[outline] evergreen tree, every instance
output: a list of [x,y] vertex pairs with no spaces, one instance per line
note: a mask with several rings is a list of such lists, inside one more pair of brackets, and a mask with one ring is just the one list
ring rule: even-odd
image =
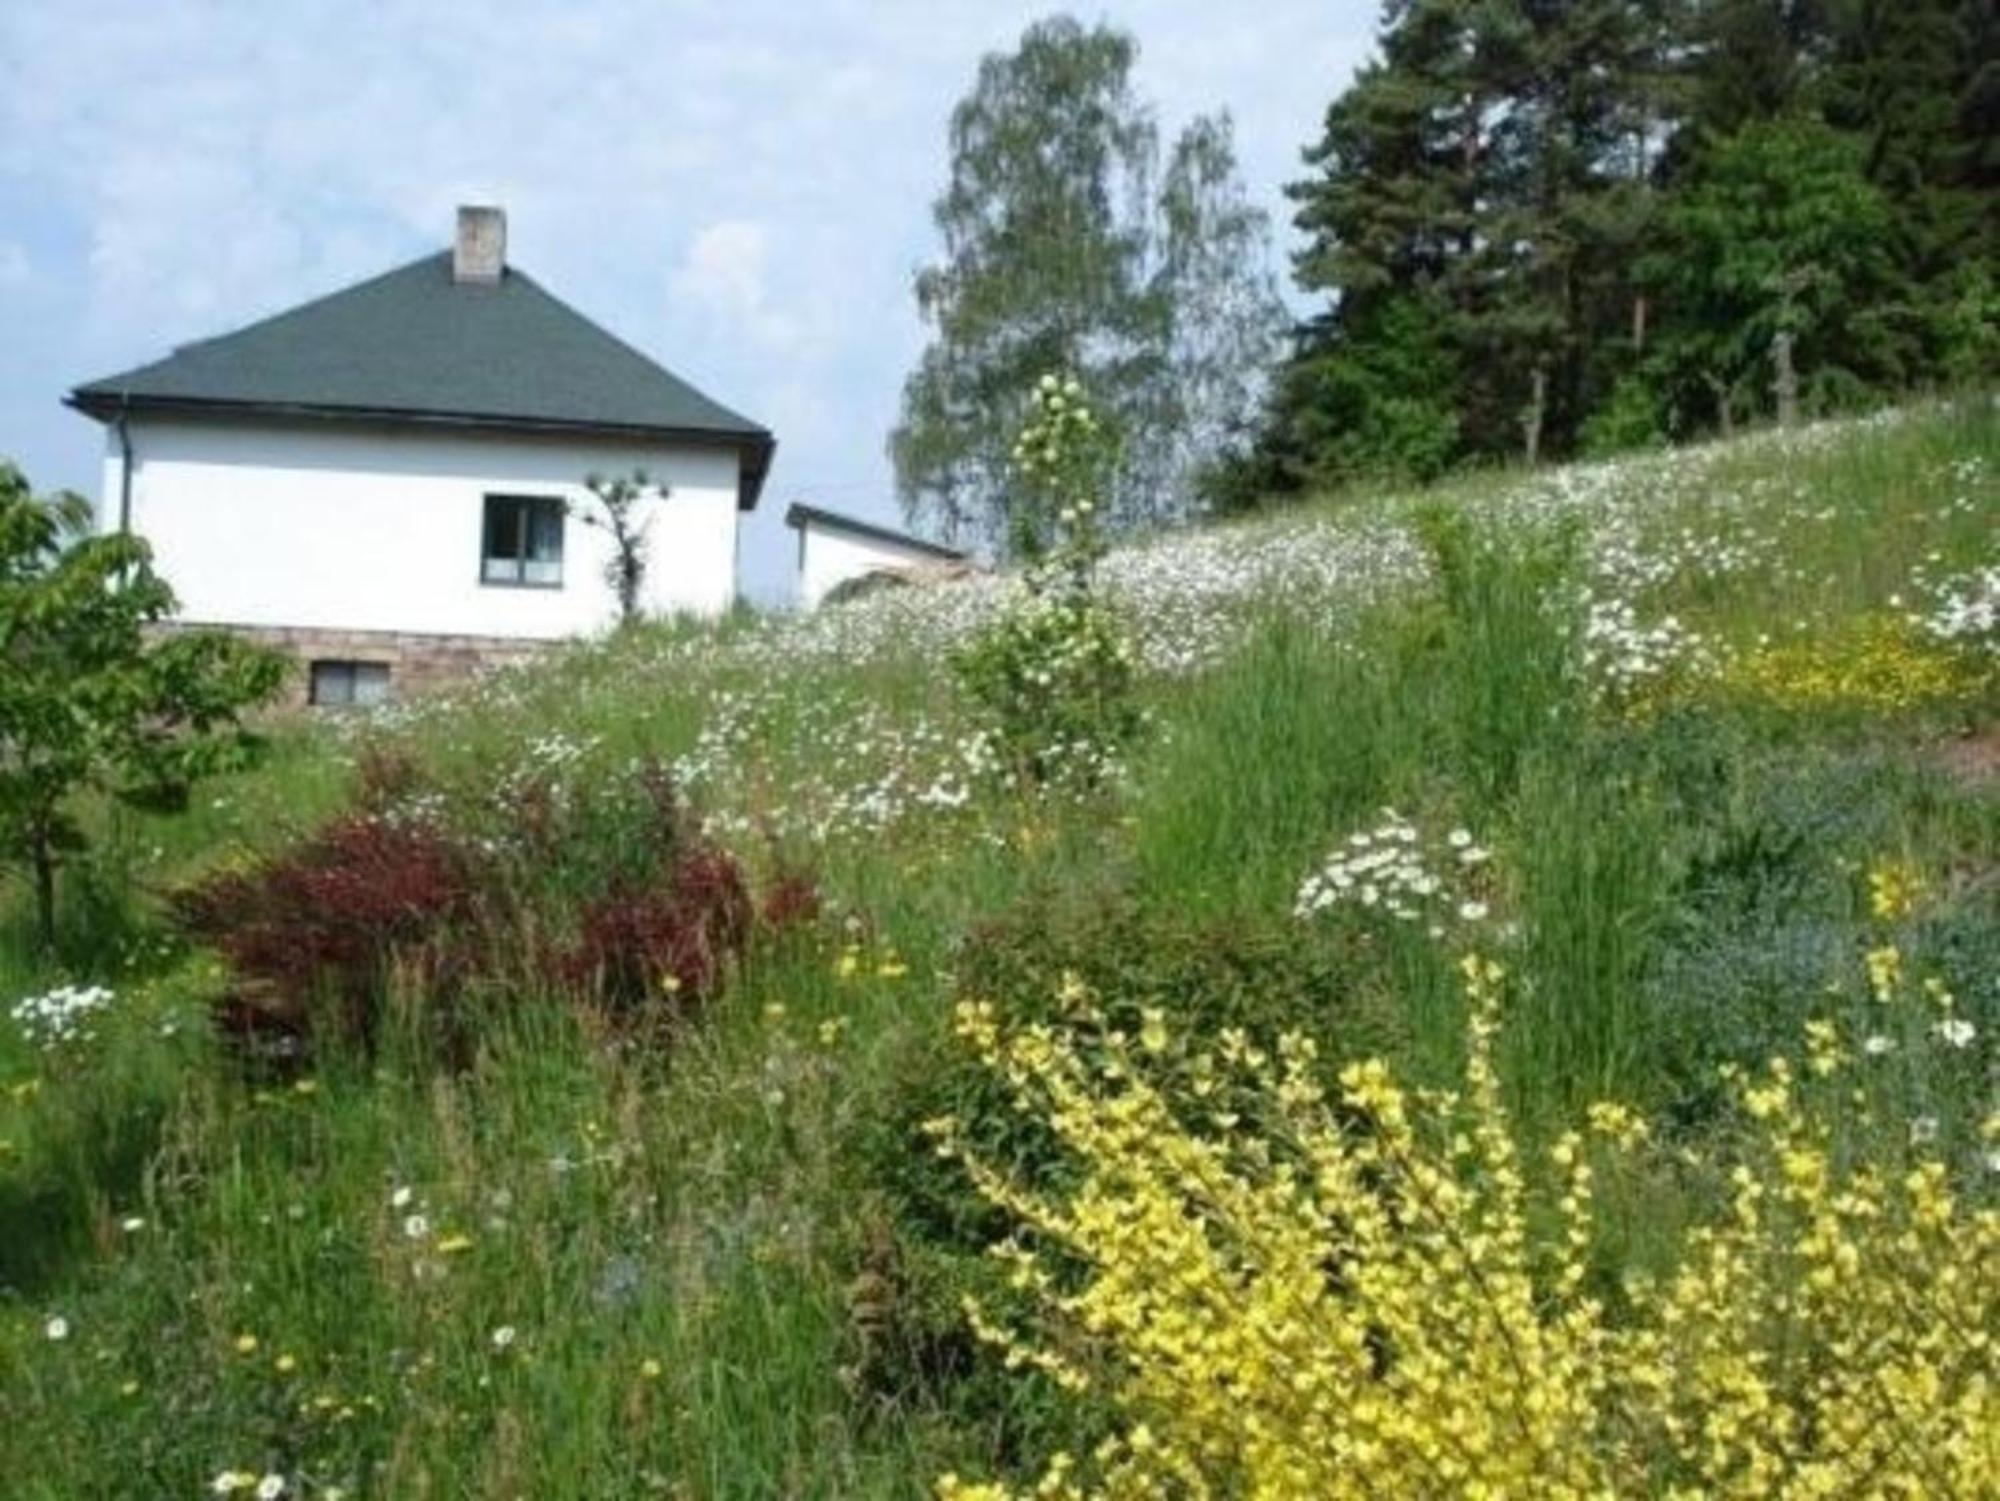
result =
[[[1316,483],[1371,469],[1427,470],[1466,447],[1485,448],[1510,424],[1509,400],[1493,357],[1501,340],[1493,289],[1508,251],[1499,231],[1494,130],[1504,103],[1500,26],[1510,8],[1460,0],[1392,0],[1386,11],[1380,59],[1365,66],[1329,111],[1322,139],[1304,154],[1313,175],[1290,189],[1307,243],[1294,264],[1300,287],[1327,297],[1331,305],[1302,331],[1292,368],[1278,387],[1260,458],[1261,477],[1278,484]],[[1422,388],[1403,383],[1419,372],[1434,382]]]
[[1895,208],[1896,250],[1922,311],[1927,363],[1940,368],[1956,367],[1976,352],[1963,347],[1980,332],[1959,326],[1966,299],[1992,298],[2000,243],[2000,182],[1981,167],[1995,156],[2000,118],[1982,118],[1982,74],[2000,85],[2000,21],[1990,0],[1836,0],[1830,10],[1828,55],[1818,95],[1823,119],[1861,141],[1863,172]]
[[1295,264],[1300,287],[1323,298],[1275,385],[1252,458],[1233,478],[1238,501],[1378,470],[1422,476],[1455,461],[1597,449],[1717,426],[1794,401],[1822,410],[1928,379],[1983,377],[2000,365],[2000,21],[1991,0],[1387,0],[1377,55],[1333,103],[1294,195],[1307,245]]

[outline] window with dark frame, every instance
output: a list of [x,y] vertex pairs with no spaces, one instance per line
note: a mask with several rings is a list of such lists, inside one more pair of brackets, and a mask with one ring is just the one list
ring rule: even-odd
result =
[[313,660],[309,670],[309,704],[322,707],[344,707],[367,706],[386,702],[389,697],[391,670],[387,663],[337,660]]
[[562,581],[563,533],[567,507],[561,498],[540,496],[488,495],[485,499],[481,572],[482,583],[560,588]]

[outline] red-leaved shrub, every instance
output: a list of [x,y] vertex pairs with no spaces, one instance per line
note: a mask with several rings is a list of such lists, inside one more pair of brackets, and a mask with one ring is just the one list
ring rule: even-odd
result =
[[655,1010],[677,1017],[714,995],[747,945],[755,914],[739,864],[718,847],[700,843],[682,850],[665,873],[644,888],[621,883],[585,909],[577,942],[562,964],[567,981],[618,1012],[629,1014]]
[[823,905],[818,883],[808,872],[797,868],[785,867],[780,869],[765,892],[760,907],[760,919],[766,927],[774,932],[782,932],[795,927],[807,926],[817,921],[822,913]]
[[364,1041],[373,1037],[382,985],[393,962],[441,977],[447,930],[471,915],[478,897],[478,871],[468,851],[436,828],[356,816],[337,820],[304,842],[248,867],[215,875],[175,895],[172,905],[183,931],[221,952],[243,984],[233,1007],[264,1013],[270,1026],[307,1027],[315,999],[334,1004],[342,1032]]
[[[214,1014],[218,1028],[259,1063],[304,1057],[323,1026],[365,1046],[375,1040],[392,976],[420,988],[436,1040],[449,1058],[471,1056],[476,1012],[458,1004],[476,983],[571,997],[630,1024],[682,1019],[719,993],[762,922],[774,929],[811,921],[819,911],[817,888],[803,872],[782,873],[759,911],[739,862],[705,833],[661,767],[646,763],[627,775],[556,789],[534,777],[509,781],[510,838],[482,840],[443,821],[451,800],[427,795],[421,769],[399,754],[368,752],[359,766],[357,812],[248,867],[215,875],[176,895],[172,906],[184,932],[226,958],[237,982]],[[396,815],[419,797],[435,811],[420,820]]]

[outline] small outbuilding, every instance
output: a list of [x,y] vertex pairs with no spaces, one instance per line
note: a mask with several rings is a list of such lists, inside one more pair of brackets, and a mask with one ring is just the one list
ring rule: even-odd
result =
[[965,552],[890,528],[802,503],[795,503],[786,511],[786,524],[798,531],[797,598],[801,608],[815,608],[837,587],[850,581],[877,575],[899,578],[964,567],[969,560]]

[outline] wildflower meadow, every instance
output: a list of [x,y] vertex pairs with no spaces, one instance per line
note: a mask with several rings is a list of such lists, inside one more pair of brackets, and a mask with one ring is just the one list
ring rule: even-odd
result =
[[262,763],[211,777],[178,813],[88,803],[45,956],[31,891],[0,886],[0,1494],[11,1498],[804,1497],[1990,1497],[2000,1493],[2000,1052],[2000,409],[1985,395],[1573,466],[1326,497],[1276,514],[1108,546],[1088,509],[1088,413],[1053,383],[1037,396],[1030,452],[1048,477],[1047,531],[1033,571],[882,590],[809,614],[643,623],[435,697],[275,725]]

